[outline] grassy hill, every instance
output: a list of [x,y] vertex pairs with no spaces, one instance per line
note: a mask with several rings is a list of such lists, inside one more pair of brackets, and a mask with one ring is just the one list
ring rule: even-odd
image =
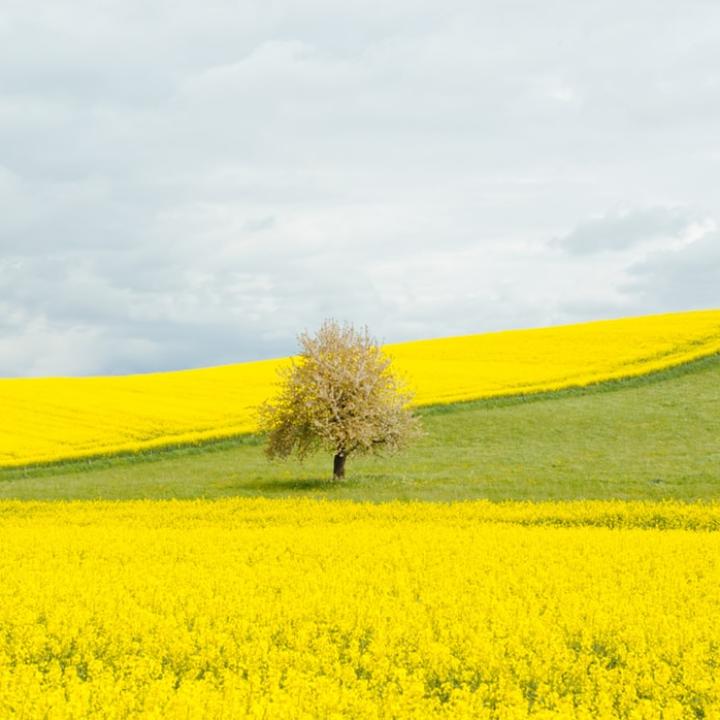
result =
[[381,501],[394,499],[446,501],[477,498],[529,500],[591,498],[700,500],[720,498],[720,356],[715,356],[649,376],[591,387],[520,398],[488,400],[422,409],[427,436],[404,454],[390,458],[350,459],[348,482],[335,486],[327,483],[331,458],[320,456],[306,463],[269,464],[263,456],[261,439],[252,436],[208,445],[126,457],[106,458],[38,468],[0,470],[0,498],[41,499],[217,498],[227,496],[304,496]]
[[[134,375],[82,377],[0,378],[0,468],[16,467],[151,450],[232,438],[257,430],[256,407],[277,392],[277,370],[290,362],[290,357],[217,367]],[[638,377],[720,353],[720,309],[604,320],[570,325],[411,341],[383,346],[393,359],[393,367],[406,379],[418,407],[587,386],[613,379]]]

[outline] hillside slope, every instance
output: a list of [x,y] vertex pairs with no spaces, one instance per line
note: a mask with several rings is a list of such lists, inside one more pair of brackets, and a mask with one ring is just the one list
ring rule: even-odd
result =
[[[254,431],[254,408],[273,393],[277,369],[289,360],[284,359],[197,370],[120,377],[0,379],[0,468],[141,450],[235,436]],[[643,375],[720,352],[720,310],[709,310],[546,328],[412,342],[385,346],[416,393],[416,404],[420,406],[589,385],[610,379]]]
[[348,483],[329,486],[330,457],[319,456],[305,463],[270,464],[264,458],[260,441],[253,437],[208,446],[40,468],[0,470],[0,498],[39,499],[217,498],[227,496],[312,496],[373,501],[418,499],[446,501],[477,498],[538,500],[547,499],[720,499],[720,355],[660,374],[579,390],[522,398],[498,399],[422,410],[427,436],[409,451],[394,458],[350,459]]

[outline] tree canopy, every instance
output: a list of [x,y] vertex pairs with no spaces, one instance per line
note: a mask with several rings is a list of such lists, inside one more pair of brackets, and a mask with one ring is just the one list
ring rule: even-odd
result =
[[280,373],[280,394],[261,405],[259,412],[259,428],[267,434],[266,454],[272,458],[286,458],[294,453],[301,459],[321,449],[333,453],[333,479],[338,480],[344,478],[346,458],[353,454],[392,452],[399,450],[420,433],[419,419],[408,409],[412,396],[405,384],[391,369],[391,359],[370,335],[367,328],[356,330],[352,325],[326,320],[314,336],[306,333],[299,334],[300,353]]

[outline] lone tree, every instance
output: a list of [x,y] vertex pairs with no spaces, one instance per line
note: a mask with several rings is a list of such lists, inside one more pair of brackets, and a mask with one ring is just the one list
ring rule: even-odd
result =
[[278,397],[264,403],[259,410],[259,429],[269,435],[265,453],[271,458],[286,458],[294,453],[301,459],[321,449],[334,453],[333,480],[344,479],[346,458],[352,454],[395,452],[420,433],[419,419],[407,408],[411,395],[390,368],[391,361],[365,328],[359,332],[350,324],[341,325],[333,320],[326,320],[314,336],[303,333],[298,338],[301,350],[288,367],[280,371],[281,389]]

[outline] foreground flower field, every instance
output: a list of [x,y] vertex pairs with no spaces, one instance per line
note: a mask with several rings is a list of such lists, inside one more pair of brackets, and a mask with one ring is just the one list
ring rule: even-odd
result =
[[0,716],[31,718],[555,718],[712,718],[720,715],[720,504],[566,503],[351,504],[306,501],[231,500],[215,502],[0,503]]
[[[17,466],[204,441],[237,435],[255,430],[255,407],[274,393],[277,370],[286,359],[187,371],[119,377],[0,379],[0,467]],[[385,346],[416,393],[415,404],[424,405],[560,389],[650,373],[720,352],[720,310],[615,320],[549,328],[420,341]]]

